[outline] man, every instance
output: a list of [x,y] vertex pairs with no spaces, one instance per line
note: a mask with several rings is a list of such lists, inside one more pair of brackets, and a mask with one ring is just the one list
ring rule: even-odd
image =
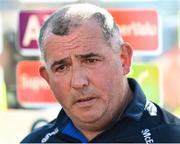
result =
[[94,143],[101,142],[141,142],[145,143],[162,142],[180,142],[180,120],[151,102],[147,100],[140,87],[135,80],[126,77],[130,70],[132,55],[132,48],[128,43],[124,42],[117,26],[112,17],[106,10],[90,4],[72,4],[64,7],[54,13],[45,23],[40,31],[39,44],[45,64],[40,69],[40,74],[49,84],[57,100],[63,108],[55,120],[44,126],[35,130],[22,141],[24,143],[39,143],[80,142],[85,143],[90,142]]

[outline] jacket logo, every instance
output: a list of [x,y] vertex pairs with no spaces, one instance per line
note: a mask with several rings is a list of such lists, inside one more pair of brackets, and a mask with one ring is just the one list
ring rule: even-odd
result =
[[60,131],[58,130],[60,129],[56,128],[51,132],[47,133],[44,138],[41,139],[41,143],[44,143],[48,141],[51,136],[55,135]]
[[151,134],[149,129],[145,129],[140,132],[143,134],[144,139],[146,143],[147,144],[153,143],[155,141],[151,138]]
[[148,100],[146,100],[146,104],[145,109],[147,110],[151,117],[152,116],[157,116],[157,109],[155,105],[151,102]]

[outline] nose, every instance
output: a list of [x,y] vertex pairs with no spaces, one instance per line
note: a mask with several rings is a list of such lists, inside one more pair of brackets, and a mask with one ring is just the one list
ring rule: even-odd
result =
[[81,89],[87,86],[88,86],[88,82],[89,84],[86,72],[84,69],[79,67],[80,68],[74,68],[72,72],[72,77],[71,82],[72,88],[77,89]]

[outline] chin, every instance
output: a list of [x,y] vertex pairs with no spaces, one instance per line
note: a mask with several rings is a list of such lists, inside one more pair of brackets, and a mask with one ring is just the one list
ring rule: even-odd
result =
[[80,118],[78,115],[77,119],[78,118],[80,122],[87,123],[95,123],[102,117],[97,115],[92,115],[88,114],[90,115],[86,114],[85,115],[81,115]]

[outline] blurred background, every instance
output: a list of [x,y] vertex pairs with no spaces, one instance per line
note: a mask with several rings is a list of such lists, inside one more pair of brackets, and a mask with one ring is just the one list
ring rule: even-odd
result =
[[61,108],[56,101],[46,82],[39,76],[38,69],[40,63],[39,58],[40,54],[37,43],[37,40],[40,28],[43,23],[53,11],[62,6],[72,3],[76,3],[89,2],[108,9],[112,14],[119,25],[124,38],[127,41],[133,46],[134,50],[133,65],[130,73],[127,77],[133,77],[137,79],[143,88],[147,97],[154,102],[160,105],[180,118],[180,90],[179,86],[180,76],[180,6],[180,0],[0,0],[0,143],[19,143],[22,138],[30,132],[34,127],[39,126],[55,118]]

